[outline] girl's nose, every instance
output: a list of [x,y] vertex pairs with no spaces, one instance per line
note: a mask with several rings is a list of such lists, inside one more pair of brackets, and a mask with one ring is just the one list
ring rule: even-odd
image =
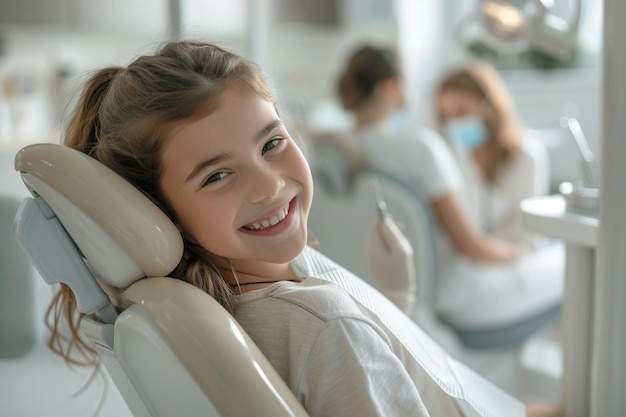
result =
[[279,193],[285,186],[285,180],[280,172],[269,167],[264,167],[250,173],[250,187],[248,195],[248,198],[251,203],[257,203],[267,199],[271,199],[277,196]]

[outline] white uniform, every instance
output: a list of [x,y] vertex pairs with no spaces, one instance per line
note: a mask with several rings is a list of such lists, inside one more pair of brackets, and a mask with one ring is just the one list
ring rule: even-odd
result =
[[308,246],[292,263],[293,270],[304,280],[300,283],[283,281],[238,297],[239,302],[234,316],[259,347],[312,417],[323,416],[399,416],[524,416],[524,405],[452,359],[428,338],[410,319],[383,296],[367,284]]
[[448,322],[463,327],[484,327],[505,325],[524,319],[561,299],[563,288],[564,249],[560,246],[553,246],[537,251],[530,251],[535,243],[533,236],[524,232],[521,223],[519,204],[523,198],[547,193],[549,177],[547,151],[530,138],[525,143],[523,152],[512,162],[498,189],[490,189],[485,186],[469,156],[459,150],[456,159],[449,147],[437,133],[424,129],[396,132],[382,124],[356,131],[355,138],[362,144],[371,165],[398,178],[432,200],[449,193],[457,193],[469,216],[483,231],[526,247],[529,253],[514,264],[479,263],[462,256],[453,247],[446,233],[439,226],[437,255],[438,275],[436,309]]
[[538,237],[524,230],[521,219],[520,202],[527,197],[549,194],[549,169],[547,152],[543,145],[531,137],[526,137],[521,151],[512,161],[496,186],[486,184],[469,150],[453,148],[465,178],[464,186],[459,195],[465,211],[471,219],[482,231],[517,245],[522,249],[522,256],[516,263],[497,265],[476,262],[464,257],[453,250],[448,240],[442,236],[442,264],[437,306],[440,313],[450,322],[462,326],[490,326],[516,322],[558,302],[562,298],[564,270],[564,250],[562,245],[541,246]]
[[525,139],[520,153],[513,158],[496,187],[486,184],[480,171],[473,158],[471,151],[455,147],[454,151],[457,157],[465,179],[461,195],[462,201],[472,221],[487,233],[523,247],[527,252],[535,249],[536,237],[523,229],[521,218],[520,204],[523,199],[534,196],[545,195],[549,194],[549,157],[544,145],[529,135]]

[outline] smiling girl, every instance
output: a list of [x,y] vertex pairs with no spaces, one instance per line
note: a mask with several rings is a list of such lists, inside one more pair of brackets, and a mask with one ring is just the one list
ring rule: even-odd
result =
[[[282,122],[269,89],[253,65],[242,58],[216,46],[203,43],[177,42],[168,44],[153,55],[140,57],[126,68],[113,67],[98,71],[87,83],[67,132],[66,144],[103,162],[151,198],[175,222],[185,241],[185,253],[170,277],[187,281],[210,294],[234,315],[312,416],[521,416],[525,407],[448,357],[384,296],[306,245],[307,221],[314,188],[307,162]],[[69,314],[55,318],[75,316],[73,296],[67,287],[63,287],[52,307]],[[472,379],[473,383],[462,385],[459,375]]]

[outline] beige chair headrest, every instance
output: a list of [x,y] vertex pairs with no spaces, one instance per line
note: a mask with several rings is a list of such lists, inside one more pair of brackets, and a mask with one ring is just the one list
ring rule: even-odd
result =
[[[15,169],[21,172],[24,181],[34,194],[40,195],[53,210],[77,245],[98,277],[116,287],[124,288],[144,277],[165,276],[175,268],[183,254],[183,243],[179,231],[167,216],[146,196],[113,171],[94,159],[78,151],[62,145],[43,143],[28,146],[19,151],[15,159]],[[125,266],[124,257],[131,263],[136,264],[136,268]]]

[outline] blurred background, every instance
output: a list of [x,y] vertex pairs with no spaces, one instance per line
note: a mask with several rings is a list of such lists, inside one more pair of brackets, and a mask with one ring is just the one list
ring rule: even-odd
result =
[[[344,129],[351,123],[336,99],[335,81],[347,55],[363,41],[380,42],[397,48],[404,60],[408,96],[407,116],[416,123],[432,125],[432,90],[436,81],[447,68],[470,57],[489,59],[501,72],[516,101],[521,117],[528,127],[541,129],[548,146],[561,145],[567,132],[557,124],[562,115],[577,117],[590,142],[593,151],[598,151],[600,66],[602,0],[583,0],[580,6],[580,23],[573,39],[573,52],[563,59],[532,47],[520,53],[498,53],[476,39],[463,27],[481,2],[477,0],[412,1],[408,0],[234,0],[227,2],[212,0],[113,0],[105,3],[94,0],[1,0],[0,8],[0,146],[5,147],[36,141],[59,141],[61,128],[78,87],[90,69],[110,64],[126,64],[143,51],[152,51],[161,42],[174,37],[202,39],[220,43],[254,60],[265,70],[278,94],[281,110],[299,131]],[[561,153],[563,165],[553,164],[554,184],[578,174],[568,155],[577,155],[573,142],[567,138]],[[567,20],[573,1],[558,0],[551,2],[550,14]]]
[[[0,416],[89,415],[103,399],[102,415],[130,415],[118,392],[106,377],[97,377],[85,395],[75,396],[92,373],[89,369],[69,368],[45,348],[46,330],[42,320],[51,292],[18,251],[10,233],[14,211],[26,191],[12,165],[16,150],[32,142],[61,142],[62,131],[80,88],[92,69],[115,64],[125,65],[143,53],[153,52],[162,42],[177,38],[205,40],[221,44],[251,59],[263,69],[276,92],[281,112],[294,134],[304,138],[321,131],[346,131],[353,125],[349,115],[342,109],[334,85],[347,56],[362,43],[374,42],[396,47],[402,57],[408,96],[402,122],[435,127],[433,100],[435,84],[446,70],[473,57],[488,60],[497,68],[513,96],[522,121],[549,148],[552,192],[563,182],[581,178],[578,150],[569,132],[558,124],[562,116],[577,117],[593,152],[600,158],[601,92],[602,0],[509,1],[522,10],[534,2],[549,10],[549,17],[543,20],[554,31],[566,32],[567,20],[576,19],[576,30],[561,39],[534,37],[523,45],[486,38],[477,27],[478,10],[485,11],[486,0],[108,0],[0,0],[0,192],[2,213],[0,231]],[[22,281],[5,279],[18,274],[30,277]]]

